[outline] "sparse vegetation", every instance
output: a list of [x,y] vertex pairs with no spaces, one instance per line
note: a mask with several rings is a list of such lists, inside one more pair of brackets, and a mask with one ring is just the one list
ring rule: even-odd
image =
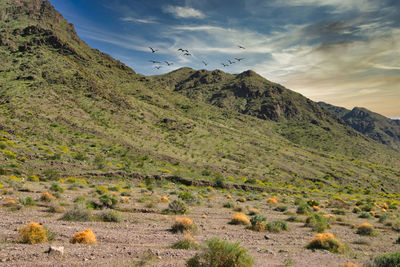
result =
[[175,220],[174,224],[172,226],[171,231],[175,233],[178,232],[184,233],[189,232],[193,232],[196,230],[196,226],[195,225],[191,219],[186,217],[177,217]]
[[237,225],[247,225],[247,226],[251,225],[251,223],[247,216],[245,214],[241,213],[237,213],[233,215],[231,219],[230,224]]
[[276,221],[272,221],[268,223],[267,222],[266,228],[269,232],[278,233],[285,231],[288,231],[289,229],[288,225],[286,221],[278,220],[274,220]]
[[95,244],[98,242],[94,233],[91,229],[87,229],[85,230],[77,233],[71,238],[70,242],[74,244]]
[[20,235],[22,243],[36,244],[43,243],[47,241],[47,233],[45,228],[37,223],[33,222],[31,222],[19,230]]
[[325,233],[318,233],[310,243],[306,245],[306,248],[311,249],[320,249],[327,250],[333,253],[339,253],[343,252],[344,248],[344,245],[340,242],[337,239],[333,234],[325,232]]

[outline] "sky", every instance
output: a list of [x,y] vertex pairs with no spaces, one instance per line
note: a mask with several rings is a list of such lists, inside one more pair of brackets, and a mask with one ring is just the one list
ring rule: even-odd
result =
[[[321,101],[351,109],[356,106],[366,108],[391,118],[400,118],[400,1],[396,0],[179,0],[49,0],[60,13],[74,25],[78,34],[87,44],[104,52],[123,62],[139,73],[150,75],[166,73],[181,67],[212,70],[219,69],[231,73],[238,73],[251,69],[271,81],[279,83],[315,101]],[[190,55],[184,55],[178,48],[189,50]],[[151,59],[162,63],[151,63]],[[149,47],[157,50],[154,54]],[[244,58],[238,62],[235,58]]]

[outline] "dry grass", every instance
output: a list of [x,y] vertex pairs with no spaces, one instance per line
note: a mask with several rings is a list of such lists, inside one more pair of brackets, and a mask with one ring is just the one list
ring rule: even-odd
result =
[[237,213],[233,215],[231,219],[230,224],[239,225],[247,225],[247,226],[251,225],[251,223],[249,219],[245,214],[241,213]]
[[44,194],[43,192],[40,198],[40,200],[45,202],[49,202],[55,199],[55,197],[53,195],[48,192],[44,192]]
[[77,233],[72,237],[70,242],[74,244],[95,244],[98,242],[94,233],[91,229],[87,229],[85,230]]
[[193,222],[190,218],[184,217],[177,217],[174,223],[171,228],[172,232],[184,232],[182,233],[194,232],[196,228],[195,224]]
[[278,203],[278,199],[277,201],[276,197],[271,197],[267,199],[267,203],[275,205]]
[[373,226],[370,223],[366,222],[361,224],[357,227],[357,229],[356,233],[362,235],[370,235],[370,236],[375,234],[375,230]]
[[160,200],[162,203],[168,203],[169,201],[168,197],[166,196],[162,196]]
[[332,233],[324,232],[326,233],[321,233],[316,235],[312,241],[308,244],[307,243],[306,248],[311,249],[320,249],[327,250],[333,253],[339,253],[343,252],[344,248],[344,245],[340,242],[337,239]]
[[35,244],[43,243],[47,241],[47,233],[44,227],[39,224],[34,222],[31,222],[19,230],[19,231],[21,238],[22,243]]

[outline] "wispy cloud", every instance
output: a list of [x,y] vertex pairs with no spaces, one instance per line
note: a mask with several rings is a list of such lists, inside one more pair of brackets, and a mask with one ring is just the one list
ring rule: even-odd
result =
[[165,6],[163,9],[164,12],[169,13],[178,18],[196,18],[201,19],[205,18],[205,14],[201,12],[202,11],[190,7],[174,6],[168,5],[170,6]]
[[151,19],[142,19],[131,17],[125,17],[121,18],[122,21],[129,22],[139,23],[148,24],[155,24],[159,23],[155,20]]
[[285,6],[326,6],[331,7],[334,13],[340,13],[352,10],[358,10],[362,12],[369,12],[377,10],[379,7],[379,1],[365,0],[345,0],[347,1],[339,0],[287,0],[283,1],[277,0],[273,3],[276,5]]

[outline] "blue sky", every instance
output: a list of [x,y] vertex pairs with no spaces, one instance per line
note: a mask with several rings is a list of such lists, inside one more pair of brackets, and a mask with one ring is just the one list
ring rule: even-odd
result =
[[[187,66],[197,69],[204,68],[211,70],[218,68],[231,73],[239,73],[248,69],[252,69],[271,81],[277,82],[316,101],[322,101],[349,108],[361,106],[390,117],[400,117],[400,1],[393,0],[207,0],[166,1],[162,0],[84,0],[49,0],[74,26],[80,37],[91,46],[111,55],[125,63],[139,73],[149,75],[165,73],[180,67]],[[185,56],[177,50],[180,48],[187,49],[192,56]],[[149,46],[159,50],[155,53],[151,53]],[[153,64],[148,60],[155,60],[163,63]],[[234,58],[245,58],[239,62]],[[169,67],[165,61],[173,62]],[[229,64],[228,59],[235,63]],[[161,66],[160,70],[154,67]],[[221,63],[229,65],[224,67]]]

